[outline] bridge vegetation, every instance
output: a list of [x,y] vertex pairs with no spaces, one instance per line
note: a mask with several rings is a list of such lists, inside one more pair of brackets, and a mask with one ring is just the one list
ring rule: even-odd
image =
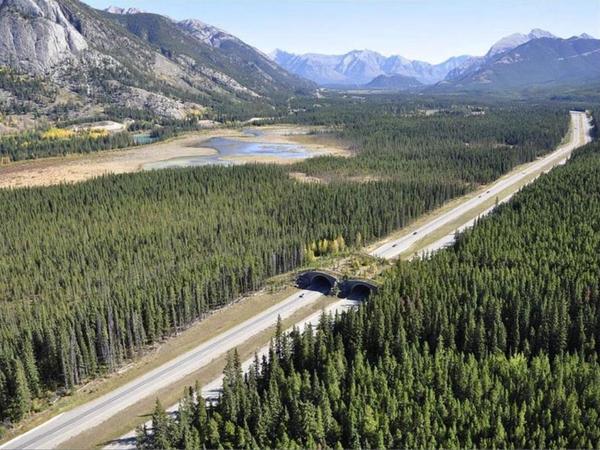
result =
[[[342,103],[320,109],[317,116],[308,111],[298,120],[342,126],[339,133],[354,143],[356,159],[320,158],[294,166],[205,167],[102,177],[82,184],[0,191],[0,421],[18,421],[31,411],[44,408],[57,390],[68,390],[85,381],[114,370],[153,343],[186,326],[213,309],[225,305],[243,293],[260,288],[267,278],[294,269],[303,263],[308,243],[343,238],[345,245],[354,246],[379,238],[495,176],[556,146],[567,128],[567,108],[489,107],[483,116],[450,115],[436,118],[405,114],[402,105],[393,102],[360,107]],[[332,183],[308,184],[292,181],[287,174],[300,168],[320,176],[333,175]],[[383,174],[379,180],[356,184],[344,175],[356,171]],[[453,325],[457,317],[445,317]]]
[[600,142],[579,150],[572,161],[538,180],[458,239],[456,245],[420,262],[401,262],[387,274],[382,289],[363,307],[334,318],[324,317],[317,329],[276,336],[267,360],[257,361],[243,377],[238,356],[232,353],[225,371],[224,388],[219,404],[206,408],[204,401],[194,399],[191,391],[182,399],[179,419],[169,419],[158,404],[153,416],[154,436],[139,431],[138,446],[149,448],[316,448],[598,448],[600,444],[600,252]]

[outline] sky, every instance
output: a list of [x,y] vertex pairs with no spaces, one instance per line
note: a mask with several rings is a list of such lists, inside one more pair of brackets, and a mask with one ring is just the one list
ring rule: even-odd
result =
[[501,37],[517,32],[527,33],[533,28],[545,29],[561,37],[568,37],[586,32],[600,39],[600,0],[84,0],[95,8],[104,8],[111,5],[140,8],[146,11],[167,15],[175,19],[195,18],[223,29],[267,53],[277,48],[296,53],[342,54],[354,49],[370,49],[388,56],[393,54],[435,63],[460,54],[484,55],[491,45]]

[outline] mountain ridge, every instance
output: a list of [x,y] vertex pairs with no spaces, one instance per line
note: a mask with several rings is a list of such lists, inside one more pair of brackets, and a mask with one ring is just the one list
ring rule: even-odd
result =
[[566,39],[545,37],[533,39],[512,49],[488,58],[471,70],[466,71],[461,75],[446,79],[433,89],[474,90],[520,90],[539,87],[573,86],[595,81],[600,81],[600,40],[584,37],[577,36]]
[[424,84],[432,84],[442,80],[448,72],[464,63],[471,56],[465,55],[452,57],[442,63],[434,64],[416,60],[410,60],[399,55],[384,56],[377,52],[370,50],[353,50],[342,55],[327,55],[315,53],[308,53],[300,55],[277,49],[268,55],[282,67],[291,72],[322,85],[359,85],[366,84],[381,75],[400,75],[412,77]]
[[[414,78],[424,85],[433,85],[446,83],[465,78],[476,73],[484,66],[503,54],[531,41],[542,39],[562,39],[545,30],[534,28],[528,33],[514,33],[498,40],[492,44],[486,54],[479,56],[464,55],[452,57],[441,63],[435,64],[417,60],[411,60],[400,55],[384,56],[371,50],[354,50],[341,55],[327,55],[316,53],[296,54],[277,49],[271,53],[270,57],[290,72],[309,79],[323,86],[356,86],[367,85],[379,77],[399,75]],[[594,39],[591,35],[584,33],[576,38],[583,39]]]
[[0,0],[0,34],[5,37],[0,41],[0,66],[40,79],[52,84],[64,94],[81,110],[95,105],[154,111],[157,115],[179,119],[221,105],[236,108],[245,103],[271,104],[278,96],[285,97],[301,90],[309,91],[314,88],[311,83],[287,72],[272,62],[267,56],[232,35],[199,21],[176,22],[169,18],[135,9],[111,7],[106,11],[97,10],[77,0]]

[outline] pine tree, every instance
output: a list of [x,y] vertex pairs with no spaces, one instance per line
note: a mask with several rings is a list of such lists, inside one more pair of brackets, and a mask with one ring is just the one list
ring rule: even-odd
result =
[[11,420],[18,421],[24,417],[30,412],[32,404],[32,397],[23,365],[19,359],[13,360],[12,368],[12,385],[9,396],[10,402],[9,411],[9,416]]
[[172,448],[172,440],[173,436],[169,418],[165,410],[158,399],[156,401],[154,410],[152,414],[152,437],[153,447],[157,448],[166,449]]

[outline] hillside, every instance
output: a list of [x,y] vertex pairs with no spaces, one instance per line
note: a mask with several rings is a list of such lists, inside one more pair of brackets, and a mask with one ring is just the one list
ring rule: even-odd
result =
[[424,85],[415,78],[397,74],[395,75],[380,75],[364,86],[365,88],[370,89],[393,90],[409,90],[421,87]]
[[453,73],[437,87],[444,90],[521,90],[530,88],[584,85],[588,82],[600,82],[600,40],[591,39],[586,36],[566,39],[544,37],[530,40],[523,44],[503,52],[495,53],[491,51],[484,59],[461,73]]
[[164,56],[172,60],[177,60],[180,66],[192,66],[195,71],[236,92],[252,96],[271,96],[281,93],[289,93],[301,88],[309,88],[310,84],[288,73],[272,61],[267,56],[233,36],[219,29],[192,19],[176,22],[166,17],[155,14],[143,13],[124,14],[107,14],[108,17],[120,23],[130,32],[152,45]]
[[[28,104],[29,110],[45,113],[55,111],[58,104],[75,116],[109,105],[123,108],[149,110],[160,116],[180,119],[215,106],[250,104],[269,104],[277,97],[303,90],[310,91],[311,84],[284,71],[258,51],[232,36],[196,21],[175,22],[165,17],[132,10],[109,9],[117,14],[95,10],[76,0],[4,0],[0,9],[0,33],[5,36],[0,43],[0,65],[11,72],[51,86],[57,95]],[[15,92],[8,85],[6,104],[15,106]]]

